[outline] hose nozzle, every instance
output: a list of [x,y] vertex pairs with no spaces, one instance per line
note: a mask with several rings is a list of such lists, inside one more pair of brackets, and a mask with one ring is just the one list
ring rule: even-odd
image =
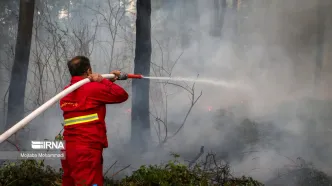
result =
[[118,80],[127,80],[128,78],[133,79],[141,79],[144,77],[140,74],[133,74],[121,73],[121,74],[118,78]]

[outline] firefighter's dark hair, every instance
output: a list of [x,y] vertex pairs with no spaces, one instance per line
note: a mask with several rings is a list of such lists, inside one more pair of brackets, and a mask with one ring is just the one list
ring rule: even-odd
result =
[[73,76],[81,76],[85,74],[90,67],[91,69],[90,61],[87,57],[83,56],[77,56],[73,58],[67,63],[67,64],[69,71],[72,77]]

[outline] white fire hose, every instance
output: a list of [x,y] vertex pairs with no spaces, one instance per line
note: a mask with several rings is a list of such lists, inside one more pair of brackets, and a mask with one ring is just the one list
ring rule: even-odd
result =
[[[9,129],[2,134],[0,136],[0,144],[6,140],[15,133],[19,130],[25,126],[31,121],[46,110],[53,105],[62,98],[66,96],[68,94],[72,92],[90,81],[88,78],[86,78],[76,83],[62,91],[39,107],[23,119],[17,123]],[[115,75],[113,74],[103,74],[102,77],[110,79],[115,77]]]

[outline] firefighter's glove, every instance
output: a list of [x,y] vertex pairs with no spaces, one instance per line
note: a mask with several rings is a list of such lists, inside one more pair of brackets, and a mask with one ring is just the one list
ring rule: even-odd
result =
[[91,82],[100,82],[104,79],[103,78],[100,74],[94,73],[92,74],[91,74],[87,77],[89,78]]

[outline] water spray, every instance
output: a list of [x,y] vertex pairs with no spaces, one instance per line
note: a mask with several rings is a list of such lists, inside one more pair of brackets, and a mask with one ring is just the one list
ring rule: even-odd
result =
[[241,82],[232,82],[220,80],[212,79],[191,78],[176,77],[142,77],[142,78],[154,80],[171,81],[180,81],[187,82],[200,83],[207,84],[224,87],[228,88],[232,88],[243,89],[249,90],[250,88],[247,83]]
[[[31,121],[46,110],[57,102],[62,98],[90,81],[87,77],[62,91],[39,107],[27,116],[2,134],[0,136],[0,144],[6,140],[15,133],[19,130],[25,126]],[[137,79],[142,79],[143,77],[142,75],[138,74],[130,74],[122,73],[118,78],[118,80]],[[101,76],[108,79],[112,79],[116,76],[113,74],[104,74]]]

